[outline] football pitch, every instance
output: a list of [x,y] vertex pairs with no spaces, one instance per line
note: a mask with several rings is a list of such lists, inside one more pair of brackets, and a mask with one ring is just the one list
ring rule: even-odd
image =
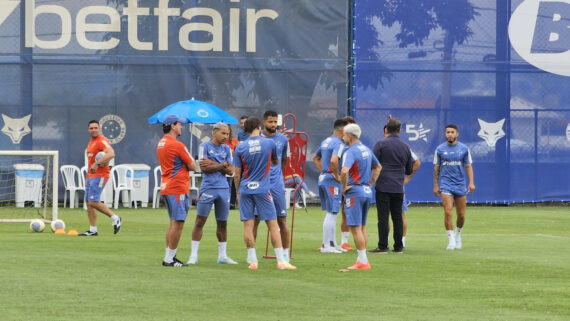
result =
[[[76,237],[52,234],[48,226],[43,233],[32,233],[25,223],[0,223],[0,292],[1,320],[570,320],[570,212],[568,207],[468,207],[462,250],[446,251],[447,240],[443,226],[442,207],[411,207],[408,213],[408,231],[405,254],[368,254],[373,269],[366,271],[338,272],[355,262],[357,253],[323,254],[316,252],[321,240],[323,211],[316,207],[296,211],[292,263],[299,269],[295,271],[277,271],[274,260],[263,259],[267,228],[260,228],[257,249],[260,265],[257,271],[248,270],[239,214],[231,210],[229,224],[228,255],[240,263],[236,265],[217,265],[217,244],[213,215],[207,223],[200,248],[199,265],[184,268],[161,267],[165,245],[164,234],[168,221],[165,209],[120,209],[116,212],[123,217],[123,227],[119,234],[113,236],[110,220],[105,216],[99,215],[99,237]],[[67,228],[82,232],[88,228],[86,212],[80,209],[60,209],[60,218],[66,222]],[[190,235],[196,211],[191,208],[178,252],[178,258],[186,262],[190,253]],[[369,249],[375,248],[378,240],[376,225],[376,209],[372,208],[368,220]]]

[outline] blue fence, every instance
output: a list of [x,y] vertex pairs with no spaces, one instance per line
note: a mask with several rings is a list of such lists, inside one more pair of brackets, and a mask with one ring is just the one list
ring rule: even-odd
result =
[[[445,141],[444,126],[449,123],[457,123],[460,133],[459,140],[469,146],[473,156],[477,190],[467,198],[472,202],[513,202],[570,200],[570,132],[569,79],[563,74],[568,67],[559,53],[561,44],[568,48],[570,41],[552,20],[555,13],[568,18],[570,5],[561,3],[543,8],[538,1],[490,1],[476,0],[436,1],[385,1],[361,0],[355,7],[354,85],[353,108],[356,120],[363,126],[363,139],[370,147],[380,138],[382,125],[390,114],[403,121],[401,136],[419,156],[423,164],[416,176],[406,188],[408,199],[417,202],[438,201],[432,193],[433,179],[433,154],[437,145]],[[550,59],[551,64],[545,67],[541,64],[543,59]],[[528,22],[529,17],[536,17],[536,26]]]
[[[407,188],[409,200],[420,202],[437,201],[432,194],[432,157],[436,146],[444,141],[443,126],[451,121],[460,127],[460,140],[470,146],[473,155],[477,190],[468,200],[475,202],[506,202],[570,200],[570,105],[570,87],[567,51],[569,40],[563,23],[570,14],[570,5],[562,2],[508,0],[400,1],[359,0],[355,1],[276,0],[272,1],[94,0],[66,1],[5,1],[0,14],[0,124],[0,150],[59,149],[61,164],[83,165],[83,151],[87,142],[87,121],[101,119],[104,135],[111,139],[117,154],[117,163],[143,163],[156,166],[155,145],[162,133],[160,127],[146,124],[146,119],[165,105],[192,97],[218,105],[236,117],[261,114],[268,109],[297,114],[297,128],[309,133],[309,153],[314,152],[320,141],[330,135],[334,119],[352,113],[363,128],[363,141],[370,146],[380,138],[380,131],[389,113],[403,121],[402,137],[422,159],[423,166]],[[210,135],[209,126],[198,126],[194,132],[185,131],[181,139],[195,147]],[[317,175],[314,164],[308,164],[307,181],[314,188]]]

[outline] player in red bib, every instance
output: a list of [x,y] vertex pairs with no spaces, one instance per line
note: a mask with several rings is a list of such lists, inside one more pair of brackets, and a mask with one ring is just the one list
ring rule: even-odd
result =
[[[96,120],[91,120],[88,124],[88,131],[91,137],[86,150],[88,161],[88,171],[86,183],[86,190],[85,192],[87,204],[87,212],[91,228],[78,236],[98,236],[98,231],[96,223],[97,219],[97,215],[96,210],[108,216],[112,219],[112,224],[114,228],[114,234],[118,233],[121,227],[122,221],[121,217],[114,214],[105,204],[100,202],[100,196],[103,189],[109,178],[110,170],[108,162],[114,158],[115,154],[112,147],[104,136],[100,134],[100,123]],[[101,152],[105,154],[97,160],[97,154]]]

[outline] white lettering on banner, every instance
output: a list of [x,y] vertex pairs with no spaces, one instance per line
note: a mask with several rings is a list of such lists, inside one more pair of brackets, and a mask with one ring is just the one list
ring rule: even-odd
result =
[[511,17],[509,23],[508,32],[510,41],[514,49],[524,60],[538,68],[548,72],[564,76],[570,76],[570,66],[568,62],[570,58],[570,24],[568,20],[570,17],[570,0],[543,1],[537,0],[525,0],[516,8]]
[[[94,7],[83,8],[78,12],[76,20],[76,35],[78,43],[83,47],[87,49],[100,50],[106,50],[114,48],[119,44],[119,40],[115,37],[110,37],[110,40],[98,42],[88,40],[86,36],[86,32],[100,31],[105,32],[116,32],[120,31],[120,17],[117,11],[110,7],[100,6],[92,6]],[[103,24],[87,23],[87,15],[102,14],[109,16],[111,23],[109,24]]]
[[[70,43],[72,35],[76,34],[77,43],[83,48],[91,50],[108,50],[117,47],[120,43],[121,36],[112,36],[104,40],[96,41],[87,39],[86,34],[94,32],[121,33],[121,17],[126,15],[127,25],[127,41],[133,49],[141,51],[151,51],[158,44],[158,50],[163,51],[169,50],[169,29],[168,25],[170,17],[181,17],[190,21],[199,16],[211,18],[212,23],[196,22],[189,22],[182,25],[178,31],[178,39],[181,47],[189,51],[210,51],[219,52],[223,51],[223,21],[222,14],[214,8],[196,7],[190,8],[181,13],[181,8],[169,7],[169,0],[158,0],[157,8],[139,7],[139,0],[129,0],[126,6],[122,8],[122,13],[110,6],[87,6],[80,8],[75,18],[75,30],[73,30],[73,18],[69,10],[63,6],[54,4],[36,5],[36,0],[0,0],[0,26],[12,14],[21,3],[25,2],[25,46],[31,48],[51,49],[52,50],[64,48]],[[246,39],[246,52],[256,52],[257,26],[260,19],[265,18],[275,20],[280,16],[275,10],[246,8],[245,13]],[[38,38],[35,27],[37,16],[46,15],[59,18],[61,29],[54,32],[56,39],[47,40]],[[228,46],[230,52],[240,52],[240,8],[229,8],[229,21]],[[141,41],[138,33],[139,16],[152,16],[157,16],[157,44],[149,41]],[[192,32],[206,32],[211,34],[211,40],[207,42],[194,42],[189,39]],[[87,23],[89,15],[108,16],[110,23]],[[239,3],[239,0],[230,0],[231,3]]]
[[409,137],[408,140],[411,141],[418,141],[416,140],[421,139],[426,142],[428,141],[427,137],[427,133],[428,133],[432,130],[430,129],[424,129],[423,124],[421,122],[416,130],[416,125],[412,124],[407,124],[406,127],[406,132],[414,136]]

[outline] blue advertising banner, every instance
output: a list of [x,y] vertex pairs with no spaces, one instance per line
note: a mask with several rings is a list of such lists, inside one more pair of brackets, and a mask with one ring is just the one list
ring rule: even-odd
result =
[[[326,136],[333,120],[346,114],[346,96],[348,45],[348,6],[346,1],[282,0],[192,0],[23,0],[0,2],[0,127],[0,150],[60,150],[60,164],[83,165],[83,153],[88,141],[87,124],[92,118],[100,121],[103,133],[110,141],[116,152],[116,163],[143,163],[153,167],[157,165],[156,145],[163,132],[160,125],[149,125],[147,119],[162,108],[174,102],[194,98],[216,105],[237,118],[243,115],[261,116],[268,109],[297,115],[297,129],[310,133],[310,151]],[[211,136],[211,126],[197,124],[191,134],[187,128],[180,139],[188,144],[193,140],[193,154],[197,154],[197,146]],[[315,168],[306,178],[316,180]],[[239,127],[233,127],[235,136]]]
[[363,128],[363,140],[370,146],[380,139],[382,126],[390,114],[403,122],[401,137],[421,159],[422,167],[406,188],[408,199],[415,202],[434,202],[439,200],[433,194],[433,157],[436,146],[445,142],[444,130],[445,124],[454,123],[459,127],[459,140],[468,146],[473,156],[476,190],[467,200],[472,202],[570,201],[570,106],[566,103],[570,98],[569,38],[566,17],[570,17],[570,4],[564,1],[555,2],[534,0],[516,1],[463,0],[449,1],[389,1],[359,0],[355,8],[354,91],[354,116]]

